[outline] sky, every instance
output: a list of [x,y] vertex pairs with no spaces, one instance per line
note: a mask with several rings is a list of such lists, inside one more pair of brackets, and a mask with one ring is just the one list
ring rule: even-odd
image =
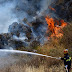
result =
[[[29,16],[27,16],[27,10],[31,8],[30,7],[30,4],[32,9],[35,9],[33,4],[34,0],[33,1],[31,0],[32,4],[31,4],[28,2],[26,1],[28,0],[0,0],[0,33],[7,33],[8,31],[9,25],[10,25],[14,22],[18,22],[19,20],[25,18],[23,17],[27,17],[27,20],[29,17],[29,21],[31,18],[30,16],[30,19]],[[39,12],[40,12],[40,14],[49,7],[47,6],[50,5],[51,1],[52,0],[41,0],[41,3],[39,0],[39,3],[41,7],[39,8],[41,8]],[[20,9],[21,10],[17,11],[15,9],[16,13],[13,12],[16,6],[16,5],[20,7]],[[25,6],[26,4],[26,8]],[[34,11],[36,10],[32,10]],[[25,4],[25,5],[24,6],[24,4]]]
[[9,25],[16,21],[17,21],[17,19],[13,13],[12,12],[13,7],[14,9],[14,4],[12,3],[8,3],[10,2],[6,3],[0,4],[0,33],[7,33],[8,31],[8,29]]

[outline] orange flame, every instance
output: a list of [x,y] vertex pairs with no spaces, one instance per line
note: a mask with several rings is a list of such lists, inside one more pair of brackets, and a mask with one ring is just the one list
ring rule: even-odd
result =
[[50,9],[56,12],[56,10],[50,6],[49,5],[49,9]]
[[49,39],[54,37],[58,37],[57,38],[64,36],[63,35],[62,27],[63,29],[67,24],[67,23],[63,21],[65,20],[60,20],[61,25],[59,27],[59,21],[52,18],[48,16],[44,19],[46,19],[48,26],[48,31],[46,32],[50,31],[51,33],[50,37],[47,38]]

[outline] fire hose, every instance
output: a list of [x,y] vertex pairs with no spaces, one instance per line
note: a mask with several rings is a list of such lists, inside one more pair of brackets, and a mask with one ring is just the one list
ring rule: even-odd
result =
[[4,49],[0,49],[0,52],[4,52],[13,53],[20,53],[33,55],[41,56],[51,58],[57,59],[61,59],[61,57],[57,58],[59,57],[54,57],[50,56],[37,53],[30,52],[17,50],[10,50]]

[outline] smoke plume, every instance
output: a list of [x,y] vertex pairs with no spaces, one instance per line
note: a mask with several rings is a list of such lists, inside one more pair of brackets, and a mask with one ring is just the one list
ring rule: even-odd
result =
[[[0,30],[1,36],[0,34],[1,42],[1,48],[3,48],[7,46],[16,48],[20,46],[28,46],[32,43],[36,42],[37,41],[38,43],[42,43],[43,44],[45,40],[46,42],[46,38],[45,35],[46,37],[47,24],[45,19],[45,15],[46,17],[48,13],[50,15],[54,18],[63,18],[63,20],[65,16],[65,20],[69,19],[70,21],[71,17],[71,6],[70,8],[71,3],[71,1],[61,0],[62,1],[58,0],[0,0]],[[62,7],[66,7],[67,9],[64,8],[64,11]],[[61,13],[63,13],[64,16],[62,17]],[[70,3],[70,4],[70,5],[66,5],[68,4]],[[66,11],[67,13],[65,13]],[[67,14],[67,16],[65,15]],[[66,6],[63,6],[64,5]],[[58,10],[59,9],[61,10]],[[56,11],[53,11],[54,10]]]

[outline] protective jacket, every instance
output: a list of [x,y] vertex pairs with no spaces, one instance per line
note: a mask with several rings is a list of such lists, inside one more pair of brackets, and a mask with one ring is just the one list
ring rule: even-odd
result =
[[71,67],[71,57],[67,54],[63,57],[65,58],[61,58],[61,60],[64,60],[64,64],[65,66],[68,65],[68,67]]

